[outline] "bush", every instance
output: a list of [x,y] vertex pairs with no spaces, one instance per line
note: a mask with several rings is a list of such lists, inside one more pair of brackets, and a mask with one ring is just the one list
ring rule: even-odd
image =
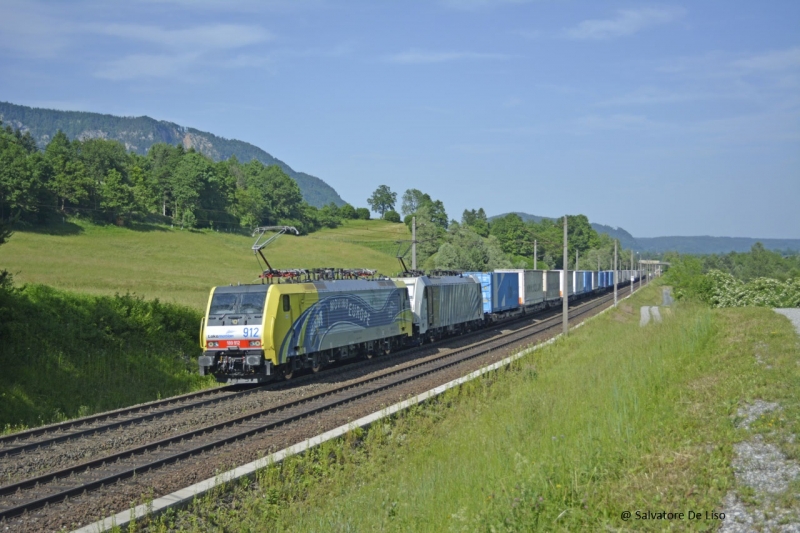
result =
[[0,337],[4,338],[0,346],[0,388],[3,400],[0,404],[0,427],[34,426],[183,393],[211,383],[198,375],[196,359],[201,352],[197,338],[201,314],[187,307],[145,299],[127,294],[112,297],[79,295],[41,285],[30,285],[0,291]]
[[346,204],[339,209],[339,215],[344,219],[357,219],[358,215],[355,208],[351,204]]
[[384,220],[395,223],[400,223],[401,221],[400,215],[396,211],[392,210],[386,212],[383,216]]
[[704,281],[699,297],[716,308],[750,306],[783,308],[790,307],[800,307],[800,280],[790,280],[783,282],[770,278],[758,278],[746,283],[739,281],[729,274],[717,270],[713,270],[704,276]]
[[365,220],[370,220],[370,210],[367,208],[358,208],[356,209],[357,217],[358,219]]

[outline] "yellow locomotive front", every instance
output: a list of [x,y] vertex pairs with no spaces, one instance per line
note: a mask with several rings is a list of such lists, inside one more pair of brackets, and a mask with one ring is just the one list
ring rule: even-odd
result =
[[231,383],[255,383],[264,381],[277,374],[290,378],[295,370],[308,368],[314,371],[334,361],[360,355],[368,356],[389,351],[404,345],[412,333],[412,319],[407,290],[403,284],[389,280],[330,280],[280,284],[221,287],[213,288],[201,332],[201,346],[204,352],[199,361],[201,374],[212,373],[219,381]]
[[270,285],[243,285],[216,287],[211,290],[205,317],[201,326],[200,344],[204,352],[198,361],[201,375],[212,373],[221,381],[233,383],[252,383],[262,381],[270,372],[271,366],[265,358],[263,342],[265,323],[265,308]]

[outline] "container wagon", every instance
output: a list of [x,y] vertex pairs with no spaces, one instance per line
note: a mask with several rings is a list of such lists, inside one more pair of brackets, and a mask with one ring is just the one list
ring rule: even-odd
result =
[[480,284],[471,277],[451,276],[434,277],[424,276],[397,278],[393,280],[404,284],[407,289],[413,316],[414,334],[432,340],[471,329],[480,325],[483,320],[483,305]]
[[585,291],[584,278],[580,271],[573,271],[571,276],[572,280],[573,292],[576,297],[579,297],[583,295]]
[[545,295],[545,299],[548,306],[553,306],[558,304],[561,298],[560,291],[560,280],[558,271],[550,270],[543,273],[544,279]]
[[534,311],[545,307],[545,302],[544,271],[540,270],[518,269],[498,269],[494,272],[505,273],[515,273],[518,275],[519,289],[519,305],[527,311]]
[[463,274],[471,277],[480,283],[484,315],[487,320],[493,321],[507,315],[511,315],[521,311],[519,300],[519,275],[515,272],[467,272]]
[[557,276],[559,277],[559,293],[562,298],[565,296],[565,289],[564,285],[566,276],[567,291],[566,295],[568,299],[574,299],[575,295],[573,281],[573,276],[570,275],[568,270],[565,277],[563,270],[555,270],[551,272],[558,272]]

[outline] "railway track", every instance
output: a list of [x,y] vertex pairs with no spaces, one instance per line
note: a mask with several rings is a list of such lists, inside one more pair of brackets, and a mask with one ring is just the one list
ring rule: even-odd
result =
[[186,410],[217,403],[252,393],[252,387],[248,390],[242,390],[243,386],[231,385],[188,394],[99,414],[74,420],[24,431],[0,437],[0,459],[9,456],[64,442],[70,440],[126,426],[150,421]]
[[[137,474],[213,450],[229,444],[370,396],[503,349],[524,344],[525,340],[560,325],[562,315],[559,314],[520,328],[499,338],[490,339],[435,357],[409,363],[401,368],[388,369],[324,391],[158,440],[0,487],[0,520],[4,520],[131,477]],[[27,450],[40,447],[46,442],[53,444],[72,438],[81,431],[85,434],[132,423],[133,419],[143,422],[183,410],[220,402],[231,397],[253,393],[257,390],[237,391],[228,387],[221,388],[87,418],[73,422],[25,432],[30,442],[16,443],[0,450],[0,454],[23,453]],[[613,296],[608,294],[589,301],[571,310],[571,317],[580,318],[612,300]],[[41,438],[54,428],[62,434]],[[97,427],[81,427],[87,423],[101,425]],[[210,398],[215,391],[218,395]]]

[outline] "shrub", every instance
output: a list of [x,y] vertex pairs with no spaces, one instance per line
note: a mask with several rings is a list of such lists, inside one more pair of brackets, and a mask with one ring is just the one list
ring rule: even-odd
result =
[[383,216],[384,220],[395,223],[400,223],[401,219],[399,213],[393,210],[391,210],[386,212]]
[[346,204],[339,209],[339,215],[344,219],[357,219],[358,215],[355,208],[351,204]]
[[110,297],[73,294],[42,285],[31,284],[0,292],[0,337],[0,364],[4,370],[0,377],[3,402],[0,402],[0,426],[36,425],[138,403],[189,391],[211,383],[197,374],[196,359],[201,352],[197,338],[201,315],[195,310],[179,305],[144,299],[129,294]]
[[369,220],[370,218],[370,210],[367,208],[358,208],[356,209],[357,217],[358,219],[365,220]]

